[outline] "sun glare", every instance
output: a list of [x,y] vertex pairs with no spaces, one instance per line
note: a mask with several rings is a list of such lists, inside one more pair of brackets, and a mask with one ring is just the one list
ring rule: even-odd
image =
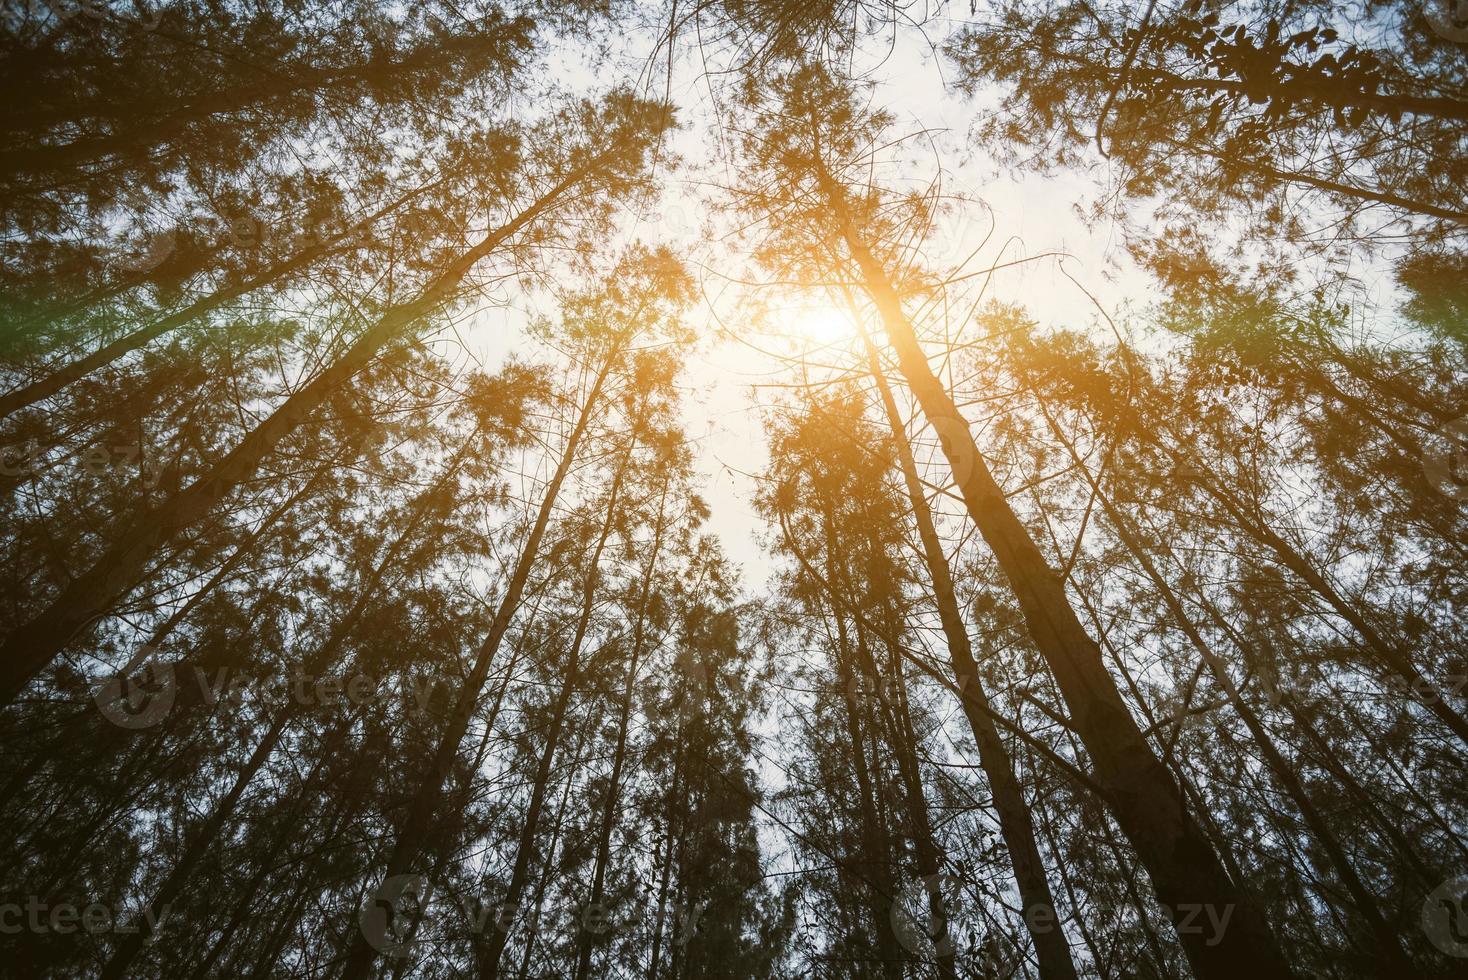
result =
[[824,305],[812,305],[797,308],[791,311],[790,325],[794,334],[817,343],[832,343],[854,335],[854,330],[849,316],[833,307]]

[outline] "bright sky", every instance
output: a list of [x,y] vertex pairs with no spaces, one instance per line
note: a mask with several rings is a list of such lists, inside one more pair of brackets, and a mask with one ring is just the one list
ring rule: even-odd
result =
[[[758,277],[746,255],[700,236],[700,228],[714,217],[707,205],[710,185],[732,183],[737,176],[726,163],[716,119],[719,79],[707,77],[697,51],[685,50],[675,64],[669,92],[685,128],[669,144],[685,163],[665,180],[665,198],[627,216],[624,240],[667,241],[694,267],[708,299],[692,316],[705,325],[703,342],[687,363],[685,432],[694,442],[712,516],[709,528],[719,535],[729,556],[743,567],[745,587],[757,590],[768,577],[768,562],[760,541],[766,526],[752,511],[753,479],[766,462],[761,412],[778,394],[776,386],[796,380],[790,369],[765,351],[796,352],[799,344],[826,345],[841,328],[841,316],[815,298],[780,297],[773,300],[793,311],[787,337],[750,331],[748,294],[727,280]],[[950,216],[935,247],[925,254],[936,264],[956,264],[988,237],[988,245],[971,260],[970,269],[1043,252],[1065,252],[1065,268],[1111,311],[1126,297],[1146,297],[1146,280],[1127,263],[1114,228],[1088,228],[1075,211],[1074,202],[1094,197],[1098,185],[1093,175],[1050,178],[1004,174],[967,136],[981,106],[945,89],[943,73],[948,69],[914,30],[908,29],[868,67],[883,104],[896,118],[899,131],[929,130],[932,153],[926,171],[914,175],[926,182],[941,165],[945,192],[974,199],[976,203]],[[1084,325],[1096,319],[1092,301],[1059,270],[1056,260],[1044,259],[998,274],[989,295],[1023,305],[1042,323]],[[481,308],[462,331],[470,353],[490,366],[530,343],[522,334],[528,308],[551,312],[541,301]],[[617,58],[627,80],[644,76],[647,35],[633,31],[621,40]],[[608,84],[611,73],[564,65],[556,73],[560,82]],[[945,17],[927,24],[927,39],[936,47],[959,22]],[[739,339],[715,339],[716,324],[739,332]],[[661,96],[665,65],[654,71]]]

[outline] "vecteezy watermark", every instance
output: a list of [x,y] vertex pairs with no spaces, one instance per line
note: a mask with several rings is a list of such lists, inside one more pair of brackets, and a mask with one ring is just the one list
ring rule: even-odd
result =
[[1205,703],[1191,703],[1179,692],[1171,692],[1158,704],[1154,712],[1159,725],[1166,724],[1177,732],[1211,731],[1213,727],[1212,711],[1216,705]]
[[649,216],[648,221],[661,235],[671,241],[680,241],[685,240],[697,234],[700,226],[693,216],[680,205],[673,204],[663,207],[660,211]]
[[[1232,902],[1221,906],[1210,903],[1179,903],[1175,907],[1160,903],[1153,907],[1160,915],[1148,909],[1140,913],[1145,919],[1139,926],[1144,927],[1149,924],[1154,931],[1160,934],[1171,932],[1181,937],[1201,937],[1205,946],[1213,947],[1222,942],[1236,908]],[[1026,921],[1034,932],[1048,933],[1055,928],[1053,911],[1037,904],[1033,909],[1048,912],[1049,923]],[[1111,914],[1123,919],[1129,915],[1133,905],[1113,909]]]
[[[1422,462],[1426,478],[1438,491],[1455,500],[1468,502],[1468,416],[1449,422],[1437,431],[1439,447],[1425,450]],[[1468,30],[1464,38],[1468,41]]]
[[975,444],[968,423],[959,416],[936,416],[928,420],[940,441],[942,451],[949,463],[955,484],[961,489],[967,487],[977,462]]
[[359,916],[359,926],[366,941],[375,949],[388,957],[401,958],[409,955],[413,934],[423,926],[423,920],[431,915],[431,890],[425,875],[395,875],[387,878],[375,891],[371,899],[362,909]]
[[1179,936],[1204,936],[1204,945],[1212,947],[1222,941],[1228,924],[1235,910],[1235,905],[1231,903],[1220,907],[1211,904],[1179,903],[1175,909],[1164,904],[1160,906],[1164,917]]
[[[540,931],[574,933],[579,930],[600,935],[631,929],[649,915],[649,907],[639,904],[622,916],[606,901],[559,907],[557,914],[545,915],[542,910],[507,902],[489,903],[467,895],[454,902],[438,902],[425,875],[412,874],[387,877],[359,911],[359,926],[367,943],[387,957],[402,958],[411,955],[413,945],[431,936],[436,925],[454,918],[476,936],[491,929],[508,934],[532,910]],[[692,903],[681,901],[651,909],[658,924],[667,925],[673,945],[687,945],[697,933],[700,919],[709,906],[707,901]]]
[[882,674],[873,675],[864,672],[853,674],[847,683],[846,689],[856,703],[876,702],[882,704],[892,704],[894,700],[899,679]]
[[[74,461],[77,468],[93,476],[101,476],[109,472],[135,469],[143,486],[148,490],[158,485],[162,471],[160,467],[147,465],[144,449],[140,442],[115,445],[96,444],[85,449]],[[47,453],[33,442],[0,451],[0,475],[8,477],[29,477],[38,475],[43,469]]]
[[904,949],[924,958],[945,958],[953,956],[957,947],[950,926],[953,913],[952,905],[963,884],[958,878],[945,872],[936,872],[908,882],[891,906],[890,922],[893,933]]
[[681,648],[676,655],[669,676],[669,698],[661,704],[655,703],[649,707],[649,716],[655,720],[675,718],[683,711],[692,707],[713,691],[713,677],[707,665],[689,649]]
[[1423,0],[1423,14],[1432,30],[1440,36],[1448,40],[1460,43],[1468,43],[1468,0]]
[[1288,674],[1271,665],[1267,665],[1259,670],[1256,682],[1258,688],[1268,703],[1276,707],[1286,702],[1310,696],[1317,692],[1322,685],[1303,674]]
[[[1112,921],[1130,925],[1134,914],[1142,917],[1134,924],[1139,928],[1150,928],[1153,932],[1164,935],[1170,932],[1181,938],[1201,937],[1204,946],[1214,947],[1223,941],[1236,909],[1235,903],[1217,905],[1210,903],[1178,903],[1175,907],[1161,902],[1154,906],[1149,903],[1149,907],[1137,913],[1135,905],[1111,906],[1107,912]],[[1042,918],[1032,919],[1027,913],[1027,924],[1034,933],[1048,933],[1058,928],[1054,911],[1043,904],[1037,904],[1029,911],[1042,914]]]
[[150,728],[160,723],[170,712],[177,697],[178,685],[173,665],[159,659],[157,650],[145,645],[135,658],[133,668],[104,679],[96,688],[93,699],[99,710],[108,721],[124,729],[139,730]]
[[196,665],[181,668],[159,660],[157,651],[144,645],[123,671],[97,680],[93,699],[101,713],[112,723],[133,730],[149,728],[161,723],[170,713],[184,684],[196,685],[197,697],[190,699],[207,707],[229,705],[238,708],[249,702],[273,707],[287,704],[309,709],[361,706],[397,695],[422,711],[449,698],[454,687],[445,677],[414,675],[387,683],[369,675],[318,674],[299,669],[280,674],[256,675],[224,667],[207,669]]
[[1462,875],[1444,882],[1427,895],[1422,908],[1421,919],[1424,932],[1432,944],[1446,954],[1453,957],[1468,958],[1468,875]]
[[1389,693],[1402,698],[1408,698],[1426,706],[1431,706],[1445,700],[1444,693],[1456,696],[1461,695],[1468,682],[1468,675],[1448,675],[1443,679],[1447,682],[1440,686],[1429,679],[1419,675],[1409,680],[1398,675],[1391,675],[1385,679],[1385,685]]
[[52,17],[63,23],[81,18],[116,21],[140,27],[145,31],[155,30],[161,22],[163,14],[161,2],[155,8],[141,0],[122,6],[128,9],[115,9],[100,0],[7,0],[3,7],[5,21],[10,24]]
[[177,237],[175,231],[169,230],[150,235],[137,247],[119,249],[113,254],[112,265],[124,273],[135,275],[144,275],[156,269],[172,255],[176,247]]
[[23,902],[0,902],[0,934],[12,935],[27,931],[38,934],[52,933],[66,935],[82,931],[93,935],[104,933],[133,934],[144,932],[151,940],[162,929],[171,912],[171,905],[165,904],[157,912],[147,904],[138,911],[131,911],[100,902],[79,905],[72,903],[48,903],[33,894]]

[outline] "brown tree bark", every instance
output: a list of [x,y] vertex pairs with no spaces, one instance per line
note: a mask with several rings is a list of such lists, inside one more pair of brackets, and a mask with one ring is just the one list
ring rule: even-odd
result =
[[1211,908],[1216,916],[1232,909],[1230,926],[1211,945],[1200,932],[1179,928],[1178,936],[1200,980],[1231,980],[1245,974],[1260,980],[1293,976],[1260,908],[1229,879],[1208,840],[1184,804],[1180,791],[1145,739],[1102,662],[1098,646],[1086,632],[1066,596],[1063,584],[1010,506],[981,455],[966,422],[930,366],[887,273],[850,224],[843,191],[825,177],[822,188],[866,289],[875,303],[905,379],[930,423],[943,435],[943,448],[969,513],[1012,586],[1030,634],[1057,681],[1074,726],[1090,756],[1114,816],[1148,870],[1158,897],[1180,928],[1192,906]]
[[[860,807],[862,881],[858,885],[866,894],[870,907],[871,925],[884,975],[900,978],[904,958],[892,927],[892,911],[895,893],[891,871],[891,843],[878,810],[879,791],[871,771],[861,711],[855,696],[856,667],[851,652],[852,645],[843,609],[838,604],[831,609],[837,643],[836,674],[843,701],[843,717],[850,745]],[[835,583],[838,572],[834,565],[834,556],[840,553],[826,521],[826,583]]]
[[473,266],[562,201],[563,195],[590,173],[589,167],[564,178],[503,226],[496,228],[456,259],[412,300],[395,306],[356,339],[345,352],[304,387],[294,393],[201,478],[140,516],[90,568],[74,579],[40,614],[11,632],[0,647],[0,706],[9,705],[79,632],[96,621],[129,586],[161,546],[203,518],[235,488],[250,477],[273,448],[390,343],[405,336],[416,322],[448,302]]
[[[600,406],[602,392],[619,351],[613,350],[601,365],[566,442],[558,466],[546,488],[534,522],[486,636],[476,652],[473,667],[457,699],[449,722],[441,738],[429,769],[410,806],[409,813],[395,839],[383,878],[387,879],[407,873],[414,864],[463,737],[467,731],[492,662],[512,622],[535,563],[557,499],[594,413]],[[359,929],[355,934],[345,960],[341,980],[361,980],[369,974],[375,953]]]
[[1024,922],[1034,944],[1042,980],[1076,980],[1077,972],[1063,931],[1058,924],[1058,915],[1035,836],[1033,823],[1009,754],[991,717],[992,709],[981,678],[957,600],[955,587],[890,386],[868,335],[862,331],[869,370],[877,386],[897,452],[949,654],[955,684],[985,773],[1024,909]]
[[[306,706],[292,701],[280,710],[229,789],[194,836],[151,900],[150,909],[170,906],[187,885],[196,865],[207,853],[227,825],[243,795],[270,757],[289,727]],[[366,577],[351,608],[335,625],[325,641],[307,660],[302,671],[313,678],[337,666],[340,652],[355,634],[388,570],[394,566],[403,546],[418,529],[432,506],[438,501],[439,493],[456,475],[466,456],[467,443],[435,483],[419,494],[398,533]],[[127,936],[116,948],[100,974],[103,980],[123,980],[149,938],[141,929]],[[328,741],[333,747],[349,730],[353,717],[349,714],[343,718]]]
[[1059,427],[1042,401],[1039,408],[1053,436],[1062,444],[1133,561],[1155,587],[1176,628],[1183,633],[1206,666],[1251,735],[1270,772],[1295,805],[1311,834],[1321,845],[1337,878],[1341,881],[1371,932],[1379,968],[1402,976],[1415,971],[1397,933],[1390,925],[1376,897],[1366,886],[1351,863],[1342,844],[1307,791],[1293,767],[1285,759],[1262,721],[1240,694],[1225,665],[1201,635],[1182,602],[1145,550],[1137,529],[1111,500]]
[[[531,863],[553,762],[563,731],[566,713],[580,677],[582,649],[588,632],[600,581],[600,565],[606,545],[614,528],[621,489],[631,460],[632,447],[629,443],[609,489],[607,509],[597,540],[587,564],[579,615],[570,645],[566,664],[561,668],[563,677],[544,736],[545,742],[538,760],[530,797],[524,817],[511,876],[505,894],[504,905],[513,912],[517,912],[531,871]],[[504,929],[494,928],[479,960],[478,971],[481,980],[495,980],[499,975],[503,954],[513,927],[512,921]]]
[[344,251],[353,236],[404,205],[413,198],[444,182],[439,180],[401,196],[360,221],[356,228],[277,261],[249,277],[223,286],[179,310],[125,335],[29,384],[0,396],[0,422],[20,410],[56,394],[74,382],[134,351],[141,349],[154,340],[205,315],[238,298],[278,282],[324,257]]
[[[626,755],[627,739],[638,667],[647,639],[647,612],[655,573],[661,553],[666,523],[665,513],[667,490],[665,485],[659,497],[658,514],[644,572],[639,588],[637,613],[633,624],[632,643],[619,709],[617,734],[614,745],[612,766],[600,814],[590,896],[590,906],[599,907],[604,897],[606,872],[610,861],[610,843],[616,820],[617,804],[620,798],[620,783]],[[577,960],[574,976],[575,980],[586,980],[590,975],[594,936],[589,929],[581,929],[577,939]]]
[[[1359,635],[1378,666],[1405,687],[1404,693],[1411,693],[1464,744],[1468,747],[1468,720],[1448,702],[1447,695],[1419,670],[1408,652],[1389,640],[1365,612],[1341,594],[1311,559],[1297,550],[1279,533],[1271,527],[1261,513],[1251,513],[1251,508],[1234,493],[1189,467],[1188,481],[1219,503],[1243,533],[1265,546],[1282,566],[1292,572],[1323,600]],[[1163,446],[1163,451],[1182,471],[1189,462],[1179,450]]]

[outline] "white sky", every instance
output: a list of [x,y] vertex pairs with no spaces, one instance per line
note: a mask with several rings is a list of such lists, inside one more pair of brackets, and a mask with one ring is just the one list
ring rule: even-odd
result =
[[[684,164],[664,181],[664,198],[626,216],[624,240],[667,241],[695,268],[713,301],[692,314],[706,338],[687,361],[684,432],[696,443],[705,496],[713,513],[709,526],[744,573],[745,588],[757,591],[770,574],[760,539],[766,527],[751,508],[755,482],[744,474],[760,472],[766,459],[760,409],[776,395],[768,385],[795,381],[788,367],[760,351],[781,345],[781,338],[751,332],[737,340],[714,339],[714,320],[737,330],[748,327],[748,305],[722,279],[752,268],[748,257],[699,235],[700,226],[711,217],[704,188],[710,183],[731,183],[738,177],[724,161],[713,107],[722,101],[718,79],[706,76],[696,51],[685,50],[675,65],[669,90],[684,127],[669,144]],[[890,51],[879,50],[880,61],[865,65],[883,106],[896,117],[898,131],[934,130],[931,170],[942,164],[946,191],[981,200],[992,212],[995,225],[987,247],[969,265],[979,269],[995,261],[1051,251],[1068,253],[1064,267],[1111,311],[1125,299],[1146,302],[1147,281],[1125,260],[1115,228],[1088,228],[1075,212],[1075,202],[1095,197],[1097,174],[1056,178],[1002,173],[967,137],[981,107],[948,90],[943,81],[947,67],[915,30],[900,31]],[[1024,305],[1041,323],[1084,325],[1096,318],[1093,303],[1048,259],[998,274],[991,296]],[[528,306],[551,313],[542,303],[529,302],[480,309],[462,329],[468,354],[492,366],[513,350],[528,354],[531,342],[522,334]],[[554,59],[556,81],[573,86],[603,87],[618,80],[637,82],[647,65],[647,34],[632,30],[614,46],[613,69],[577,63],[570,52]],[[936,258],[954,261],[979,245],[990,229],[990,217],[977,204],[950,217]],[[944,18],[926,24],[927,38],[936,46],[960,21]],[[661,96],[664,66],[653,73]]]

